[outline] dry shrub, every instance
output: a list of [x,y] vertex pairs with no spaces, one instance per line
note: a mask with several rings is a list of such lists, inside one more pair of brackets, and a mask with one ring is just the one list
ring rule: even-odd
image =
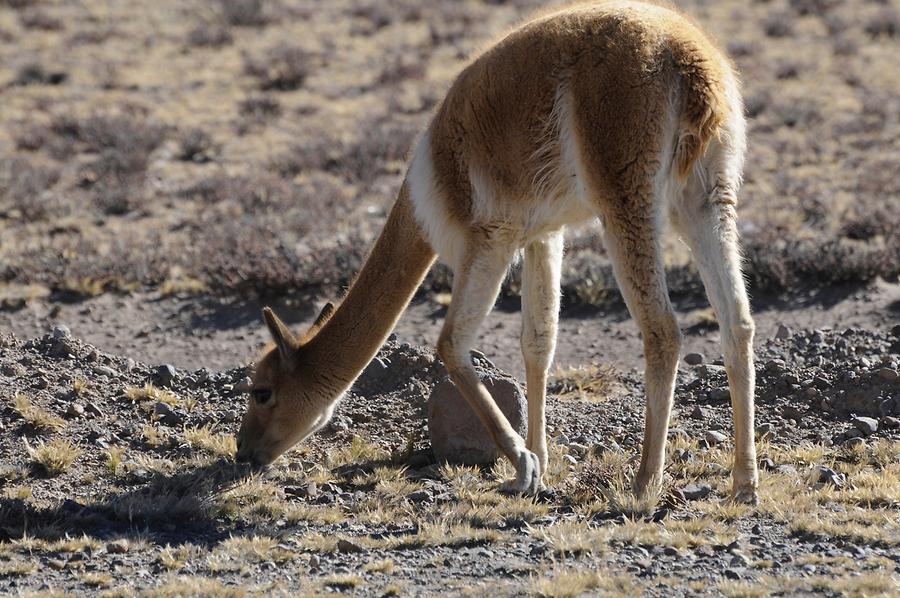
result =
[[216,48],[227,45],[233,42],[233,37],[229,29],[221,23],[213,22],[202,22],[193,28],[187,35],[186,41],[187,45],[194,47],[207,47]]
[[56,203],[47,192],[58,181],[60,174],[59,168],[50,164],[44,164],[20,157],[13,157],[0,160],[0,211],[13,218],[32,222],[48,218],[56,212]]
[[300,47],[279,45],[266,51],[261,57],[245,56],[245,72],[256,79],[259,88],[265,91],[292,91],[300,88],[312,70],[312,53]]
[[269,18],[265,13],[264,8],[264,4],[262,0],[218,0],[219,8],[223,19],[227,25],[249,27],[260,27],[265,25],[269,22]]

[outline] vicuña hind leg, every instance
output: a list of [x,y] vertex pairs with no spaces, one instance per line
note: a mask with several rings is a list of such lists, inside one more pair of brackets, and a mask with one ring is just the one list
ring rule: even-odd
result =
[[758,477],[754,436],[754,397],[755,375],[753,364],[753,347],[754,324],[750,312],[749,303],[740,267],[733,187],[721,184],[712,198],[702,196],[685,198],[672,209],[672,222],[689,246],[696,261],[711,304],[719,319],[721,339],[731,394],[735,435],[735,454],[732,474],[734,498],[740,502],[757,503]]
[[470,352],[479,326],[493,306],[513,253],[512,248],[499,248],[490,243],[480,243],[475,240],[470,242],[468,252],[454,275],[451,304],[438,343],[438,352],[454,383],[478,416],[499,448],[516,468],[516,478],[506,483],[504,488],[515,492],[536,493],[539,488],[541,473],[538,457],[525,447],[525,442],[512,427],[480,379],[471,361]]
[[559,303],[559,291],[563,243],[561,231],[529,244],[524,251],[522,286],[522,325],[521,344],[526,371],[528,410],[528,429],[526,448],[538,456],[542,473],[546,471],[548,458],[545,411],[547,372],[552,362],[556,344]]
[[605,244],[611,257],[617,281],[630,312],[642,333],[645,359],[645,427],[640,466],[634,482],[636,496],[643,498],[659,491],[665,459],[665,448],[681,339],[679,327],[667,293],[660,248],[658,226],[651,213],[644,216],[632,212],[615,218],[609,216],[606,220]]

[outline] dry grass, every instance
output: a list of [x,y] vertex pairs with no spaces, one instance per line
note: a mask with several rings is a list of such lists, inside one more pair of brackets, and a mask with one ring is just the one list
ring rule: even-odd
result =
[[207,425],[200,427],[187,427],[184,431],[184,438],[187,444],[193,448],[198,449],[215,456],[224,457],[232,457],[236,452],[236,443],[234,434],[214,432],[211,426]]
[[583,366],[564,368],[557,368],[552,377],[549,388],[551,392],[561,399],[574,399],[592,402],[602,402],[617,392],[621,390],[620,375],[613,366],[592,364]]
[[147,384],[142,387],[127,387],[124,392],[125,397],[136,403],[157,402],[161,402],[173,407],[180,405],[181,401],[177,395],[170,391],[158,388],[151,384]]
[[543,598],[572,598],[585,595],[637,595],[640,585],[633,576],[626,574],[569,567],[557,565],[542,575],[533,579],[531,590],[534,594]]
[[34,464],[50,476],[57,476],[65,473],[82,454],[82,450],[65,439],[58,438],[47,442],[42,441],[33,447],[25,440],[26,449]]
[[30,398],[22,394],[16,394],[13,400],[13,409],[25,422],[28,426],[38,432],[45,433],[51,433],[61,431],[65,426],[65,422],[62,418],[50,413],[31,402]]

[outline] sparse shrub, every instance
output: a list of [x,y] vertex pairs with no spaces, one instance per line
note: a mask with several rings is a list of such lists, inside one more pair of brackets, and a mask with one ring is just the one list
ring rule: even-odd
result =
[[179,160],[199,162],[209,162],[218,153],[218,147],[210,135],[202,129],[196,128],[191,128],[179,134],[178,143],[178,151],[176,156]]
[[187,35],[186,43],[190,46],[197,47],[219,47],[227,45],[233,42],[233,37],[229,29],[220,23],[214,22],[204,22],[194,27]]
[[782,38],[791,36],[793,32],[793,19],[791,15],[783,12],[778,12],[772,14],[764,20],[763,27],[765,34],[769,37],[778,38]]
[[253,26],[257,27],[265,25],[269,20],[264,11],[264,4],[262,0],[219,0],[219,5],[223,20],[229,25],[246,27]]
[[35,29],[47,31],[58,31],[64,29],[64,25],[62,20],[52,16],[41,10],[32,8],[25,11],[19,17],[20,22],[25,29]]
[[47,442],[42,442],[33,447],[26,442],[26,449],[34,464],[41,469],[49,476],[57,476],[66,472],[82,454],[82,450],[65,439],[58,438]]
[[277,117],[281,115],[281,105],[276,99],[268,95],[254,95],[240,102],[238,109],[241,116],[257,122],[264,122]]
[[19,157],[0,160],[0,208],[10,217],[33,222],[47,218],[55,209],[55,199],[47,193],[59,179],[60,173],[57,167],[47,164],[36,163]]
[[864,30],[871,36],[876,38],[881,37],[895,37],[900,31],[900,15],[897,10],[891,7],[885,7],[881,9],[867,21]]
[[68,75],[65,71],[48,69],[44,66],[38,63],[28,63],[21,67],[18,71],[13,84],[25,86],[30,85],[59,85],[63,83],[68,79]]
[[267,91],[271,90],[280,91],[293,91],[301,87],[311,71],[312,54],[303,48],[292,46],[277,46],[269,50],[260,58],[245,57],[245,72],[256,79],[260,89]]
[[792,9],[802,16],[808,15],[823,16],[840,4],[840,0],[790,0],[789,3]]

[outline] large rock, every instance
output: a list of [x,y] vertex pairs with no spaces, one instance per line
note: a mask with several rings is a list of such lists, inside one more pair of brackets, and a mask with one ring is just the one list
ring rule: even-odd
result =
[[[501,454],[479,418],[449,378],[445,377],[433,390],[428,400],[428,427],[435,456],[440,461],[465,464],[481,464],[494,462]],[[527,430],[527,404],[523,390],[515,380],[496,373],[490,373],[480,370],[481,379],[514,429],[524,437]]]

